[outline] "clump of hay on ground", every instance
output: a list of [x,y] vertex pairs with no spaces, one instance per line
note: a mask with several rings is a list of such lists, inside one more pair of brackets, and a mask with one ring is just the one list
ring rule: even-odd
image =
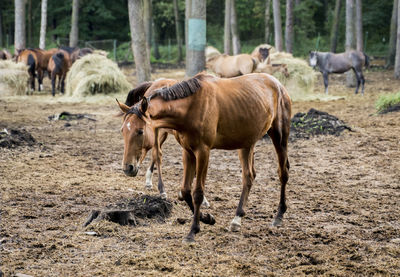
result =
[[132,89],[132,85],[127,81],[125,76],[114,62],[104,56],[97,54],[89,54],[77,60],[70,69],[66,78],[66,95],[69,96],[79,97],[83,96],[99,94],[105,94],[126,92]]
[[28,68],[25,64],[21,63],[16,63],[10,60],[0,61],[0,95],[22,95],[26,93],[27,89],[27,84],[29,77]]

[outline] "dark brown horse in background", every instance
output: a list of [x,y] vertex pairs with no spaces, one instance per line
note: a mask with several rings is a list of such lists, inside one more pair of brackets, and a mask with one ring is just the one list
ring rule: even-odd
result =
[[[37,76],[39,85],[39,89],[37,90],[41,91],[43,88],[43,82],[44,74],[48,69],[48,64],[50,59],[52,55],[58,51],[58,49],[57,48],[53,48],[48,50],[44,50],[40,49],[36,48],[38,49],[33,49],[35,52],[37,56],[37,60],[38,64],[37,69]],[[51,78],[50,74],[48,74],[50,79]]]
[[[153,149],[155,136],[152,126],[150,124],[146,124],[140,114],[136,114],[137,118],[137,121],[138,133],[131,133],[131,124],[129,121],[125,123],[127,128],[122,128],[121,132],[128,131],[128,134],[124,134],[124,138],[129,139],[128,143],[125,143],[123,161],[122,165],[125,175],[133,177],[137,175],[139,168],[147,154],[149,150]],[[158,156],[152,156],[151,164],[146,172],[146,189],[152,189],[152,178],[155,164],[157,161],[158,181],[158,189],[162,198],[166,198],[166,194],[162,177],[161,163],[162,159],[162,155],[161,150]],[[128,94],[125,102],[125,106],[132,107],[142,99],[146,91],[154,82],[146,82],[131,90]],[[169,134],[173,133],[173,131],[166,129],[161,129],[159,133],[159,139],[158,144],[160,145],[160,149],[167,138]],[[206,208],[210,206],[205,196],[203,204]],[[178,82],[174,80],[166,80],[170,86]]]
[[[53,54],[49,61],[48,66],[49,77],[50,75],[51,77],[52,89],[52,95],[55,96],[55,88],[56,78],[58,75],[59,81],[58,89],[60,89],[62,94],[64,93],[65,79],[66,75],[68,71],[71,66],[71,63],[70,58],[68,52],[67,52],[63,50],[58,50],[57,52]],[[61,88],[60,88],[60,84],[61,84]]]
[[35,83],[36,71],[38,67],[38,60],[36,52],[34,49],[20,49],[22,50],[18,50],[17,54],[16,59],[17,62],[21,62],[27,65],[28,67],[28,72],[29,76],[28,83],[28,87],[31,86],[31,95],[35,89]]
[[[261,73],[254,73],[230,79],[222,79],[201,73],[191,79],[177,83],[169,87],[165,80],[155,81],[145,94],[145,98],[132,108],[120,103],[121,110],[126,114],[122,128],[126,147],[137,138],[129,135],[135,133],[144,128],[143,123],[138,121],[140,116],[146,124],[151,124],[155,134],[154,152],[160,152],[158,141],[159,134],[161,127],[175,130],[177,139],[183,149],[183,159],[184,171],[181,192],[184,199],[194,214],[192,225],[190,231],[185,240],[189,242],[194,241],[195,236],[200,230],[199,221],[208,224],[214,224],[215,220],[212,215],[200,213],[200,208],[203,198],[210,152],[211,149],[225,149],[230,150],[239,149],[239,156],[242,168],[242,177],[243,185],[241,197],[236,211],[236,215],[231,224],[231,230],[236,231],[241,227],[241,219],[245,214],[244,210],[255,175],[253,152],[255,144],[266,132],[271,137],[278,156],[281,187],[281,192],[277,215],[275,217],[273,224],[280,225],[286,210],[285,192],[288,179],[289,162],[287,155],[287,145],[290,127],[291,109],[291,100],[286,90],[277,79],[269,75]],[[196,180],[193,191],[191,186],[196,175]],[[130,131],[126,126],[130,122]]]

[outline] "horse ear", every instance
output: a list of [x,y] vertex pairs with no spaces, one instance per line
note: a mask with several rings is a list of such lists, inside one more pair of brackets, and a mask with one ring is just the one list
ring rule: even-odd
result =
[[120,108],[123,113],[127,113],[129,111],[130,107],[122,103],[121,103],[116,99],[117,102]]
[[148,107],[148,99],[147,97],[143,97],[141,104],[141,112],[144,113],[147,111]]

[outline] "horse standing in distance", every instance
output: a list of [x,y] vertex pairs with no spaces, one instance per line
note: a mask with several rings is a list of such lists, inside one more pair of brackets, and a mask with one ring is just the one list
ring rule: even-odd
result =
[[325,93],[328,94],[328,75],[332,73],[343,73],[348,71],[351,69],[353,70],[356,76],[357,80],[357,84],[355,94],[357,94],[361,82],[362,88],[361,93],[364,94],[364,86],[365,80],[362,71],[363,66],[369,67],[369,57],[364,53],[360,51],[356,51],[352,50],[347,52],[336,54],[329,52],[324,52],[310,51],[309,60],[310,65],[314,68],[318,66],[320,72],[323,74],[325,90]]
[[55,96],[55,85],[57,75],[59,78],[58,88],[60,88],[60,82],[61,84],[61,93],[63,94],[64,92],[65,78],[68,71],[71,66],[71,62],[70,57],[67,51],[63,50],[58,50],[50,59],[48,64],[48,68],[49,76],[51,76],[52,90],[52,95]]
[[27,65],[28,67],[28,72],[29,76],[28,83],[28,88],[29,86],[29,82],[31,86],[31,95],[35,89],[35,83],[36,71],[38,67],[38,58],[35,50],[33,49],[21,49],[17,51],[16,61],[17,63],[21,62]]

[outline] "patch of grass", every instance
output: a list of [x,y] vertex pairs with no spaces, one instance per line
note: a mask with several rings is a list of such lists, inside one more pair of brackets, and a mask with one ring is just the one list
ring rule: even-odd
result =
[[389,94],[380,96],[375,105],[378,112],[382,112],[387,109],[391,107],[396,105],[400,105],[400,92],[399,92],[395,94]]

